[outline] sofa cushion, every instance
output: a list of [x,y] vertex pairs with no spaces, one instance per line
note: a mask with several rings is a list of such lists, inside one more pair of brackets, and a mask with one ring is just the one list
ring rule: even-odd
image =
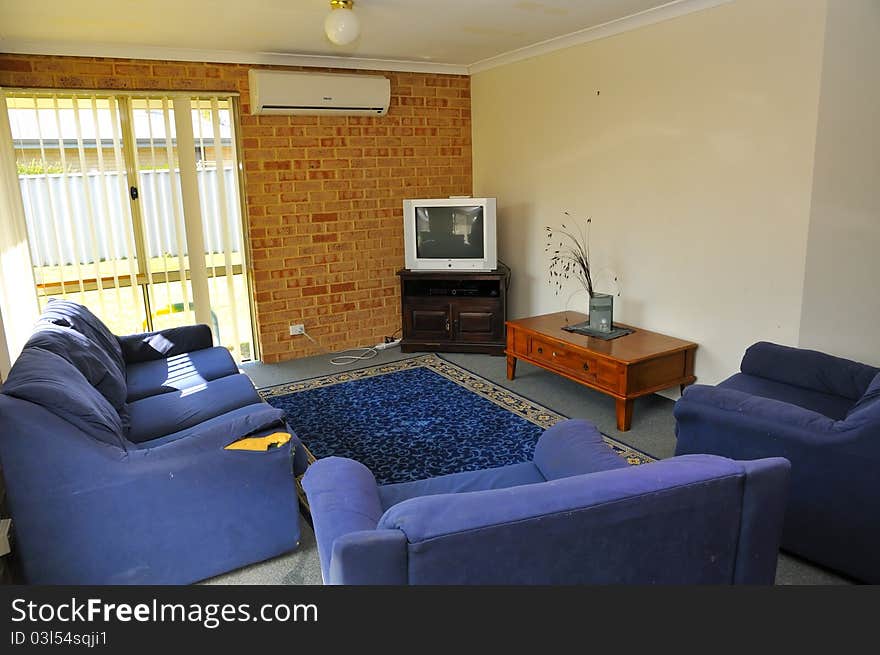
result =
[[148,333],[119,336],[118,339],[121,347],[124,360],[127,365],[161,359],[214,346],[211,330],[207,325],[199,324],[168,328]]
[[129,402],[164,393],[183,390],[202,385],[209,381],[238,373],[237,367],[228,350],[221,347],[215,347],[175,356],[169,358],[132,364],[127,367],[126,378]]
[[121,374],[125,375],[125,367],[121,347],[117,339],[102,321],[83,305],[65,299],[51,299],[41,316],[40,321],[71,328],[84,335],[107,353]]
[[131,424],[128,438],[131,442],[140,443],[189,428],[210,419],[238,408],[253,404],[258,404],[262,402],[249,378],[241,373],[210,381],[202,385],[149,397],[130,403],[128,407]]
[[455,473],[422,480],[384,485],[378,489],[383,511],[394,505],[410,498],[447,493],[456,493],[513,487],[528,484],[546,482],[540,471],[531,461],[501,467]]
[[66,359],[52,352],[38,348],[27,348],[21,353],[2,388],[4,394],[39,405],[73,425],[90,437],[113,446],[124,448],[122,423],[119,414],[101,393],[93,387],[82,373]]
[[50,323],[43,323],[38,326],[24,348],[40,348],[51,352],[64,358],[80,371],[92,386],[96,388],[118,412],[124,412],[127,392],[124,376],[106,351],[78,331]]
[[818,413],[835,420],[843,419],[854,403],[848,398],[823,393],[774,381],[761,377],[739,373],[720,383],[717,387],[737,390],[752,395],[776,400],[801,407]]

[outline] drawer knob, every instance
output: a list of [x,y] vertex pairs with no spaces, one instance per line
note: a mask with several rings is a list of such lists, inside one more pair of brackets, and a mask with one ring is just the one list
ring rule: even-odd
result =
[[554,352],[552,352],[552,356],[555,357],[557,356],[557,354],[554,350]]
[[584,363],[583,366],[583,370],[585,371],[589,371],[589,365],[588,363]]
[[543,354],[543,348],[541,347],[540,346],[537,350],[537,351],[539,354]]

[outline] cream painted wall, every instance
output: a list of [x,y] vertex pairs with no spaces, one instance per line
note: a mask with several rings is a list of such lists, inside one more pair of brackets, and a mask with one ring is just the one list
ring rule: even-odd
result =
[[880,78],[877,71],[880,58],[880,0],[849,0],[829,3],[818,124],[812,203],[800,344],[880,366],[880,295],[876,290],[880,277],[880,113]]
[[[736,370],[744,349],[759,338],[797,345],[802,303],[826,0],[738,0],[727,4],[637,30],[479,73],[472,77],[474,194],[498,197],[500,257],[513,268],[512,317],[562,310],[567,300],[554,296],[546,281],[547,258],[543,250],[543,226],[562,222],[562,211],[593,218],[592,250],[596,264],[618,272],[622,294],[615,302],[615,318],[700,343],[695,368],[700,381],[713,384]],[[587,299],[577,295],[568,308],[584,308]]]

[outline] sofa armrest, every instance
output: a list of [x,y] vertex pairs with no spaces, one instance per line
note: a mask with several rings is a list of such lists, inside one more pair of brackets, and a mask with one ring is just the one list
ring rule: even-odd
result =
[[[788,441],[802,445],[832,445],[852,436],[852,431],[846,430],[843,422],[834,420],[811,410],[777,400],[756,396],[733,389],[696,384],[687,388],[672,410],[676,420],[676,433],[679,439],[676,454],[703,452],[726,454],[727,451],[682,449],[682,433],[687,432],[690,438],[697,438],[692,428],[697,425],[700,438],[713,439],[724,433],[737,433],[737,443],[744,443],[750,433],[760,434],[762,443],[771,448],[773,441]],[[745,458],[744,453],[737,451],[737,458]]]
[[594,425],[587,420],[563,420],[545,431],[539,439],[535,447],[533,462],[547,481],[571,476],[628,466],[627,462],[619,456],[605,443],[602,435]]
[[407,585],[407,545],[406,536],[399,530],[370,530],[351,532],[336,538],[333,543],[329,574],[325,579],[325,584],[342,585]]
[[781,541],[784,518],[788,497],[791,463],[785,458],[768,458],[741,462],[746,473],[738,548],[739,555],[734,572],[733,584],[773,584],[777,567],[779,546]]
[[758,342],[747,349],[741,362],[741,372],[823,393],[845,397],[854,400],[860,399],[880,369],[846,359],[811,350],[795,348],[766,342]]
[[129,448],[130,455],[134,456],[138,453],[147,453],[153,458],[179,455],[180,449],[189,449],[195,452],[206,449],[222,448],[244,437],[254,435],[266,430],[287,430],[284,411],[270,406],[265,403],[256,403],[232,410],[193,426]]
[[123,358],[126,364],[132,364],[161,359],[194,351],[213,347],[213,339],[210,327],[203,324],[171,328],[147,333],[122,336],[117,337],[121,346]]
[[314,462],[307,470],[301,482],[308,500],[318,547],[324,581],[329,583],[331,579],[330,573],[334,544],[339,538],[349,533],[375,530],[383,511],[375,478],[366,466],[353,460],[339,457],[327,457]]

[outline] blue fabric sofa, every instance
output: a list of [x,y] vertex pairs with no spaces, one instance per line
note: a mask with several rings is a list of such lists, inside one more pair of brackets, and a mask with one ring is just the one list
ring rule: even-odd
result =
[[761,342],[747,349],[739,372],[715,387],[700,385],[689,387],[675,406],[677,454],[710,453],[740,459],[780,456],[791,460],[791,485],[782,541],[782,548],[866,582],[880,583],[880,497],[877,481],[880,465],[880,369],[818,352]]
[[532,461],[498,468],[448,475],[426,480],[378,486],[371,472],[361,464],[347,458],[328,457],[311,464],[303,479],[313,519],[324,581],[333,584],[452,584],[773,583],[788,480],[789,462],[778,458],[743,463],[709,455],[688,456],[632,467],[603,443],[601,434],[587,421],[569,419],[547,430],[537,443]]
[[291,467],[298,443],[295,436],[285,445],[265,451],[225,450],[225,446],[245,436],[290,432],[281,412],[262,402],[248,378],[240,373],[226,348],[213,347],[210,328],[200,325],[116,338],[86,307],[64,300],[50,301],[32,336],[12,368],[0,394],[0,453],[19,556],[27,582],[49,584],[176,584],[193,582],[294,549],[299,541],[298,504]]

